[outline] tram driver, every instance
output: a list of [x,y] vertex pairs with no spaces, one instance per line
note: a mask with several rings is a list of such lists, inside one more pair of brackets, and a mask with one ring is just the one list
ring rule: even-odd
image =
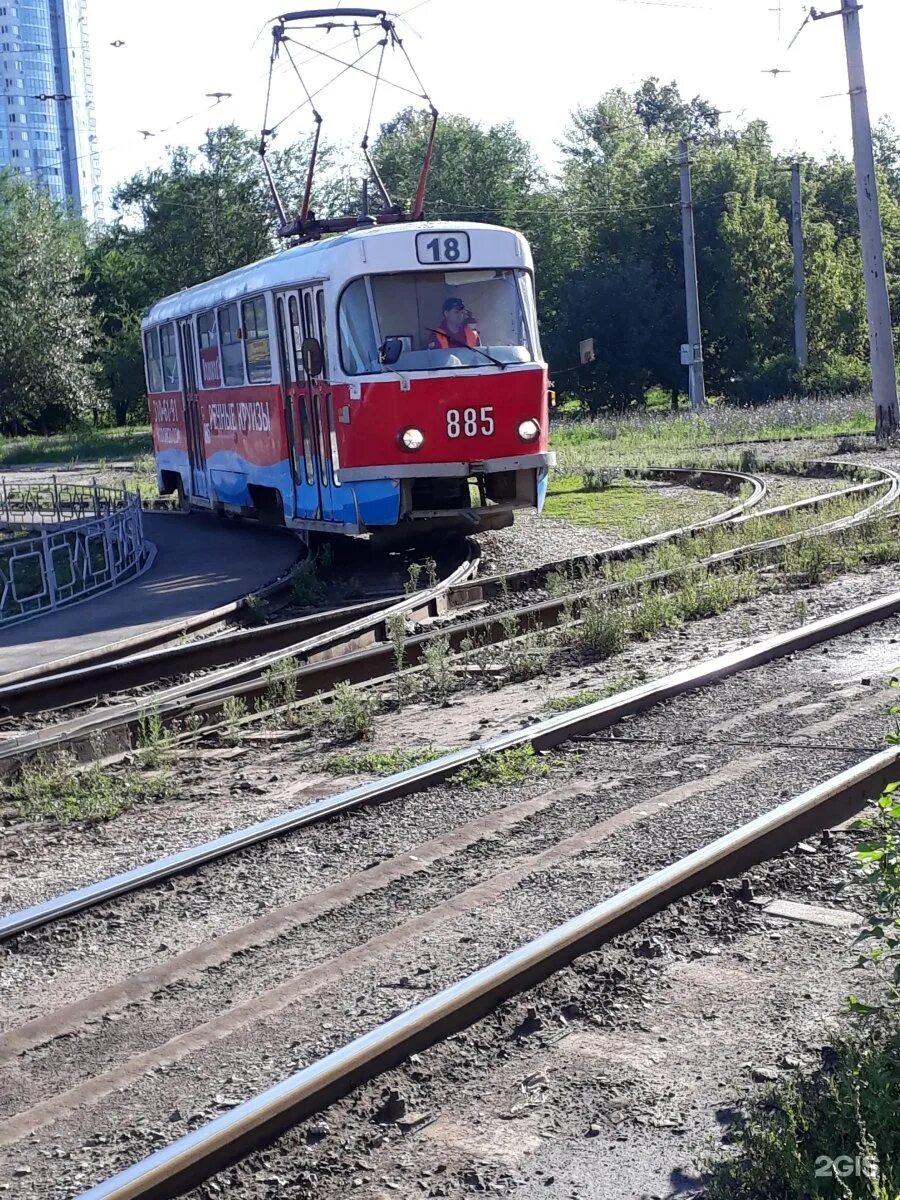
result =
[[443,318],[440,326],[429,331],[434,335],[428,345],[428,349],[448,350],[457,347],[476,347],[481,345],[480,337],[474,326],[474,318],[460,297],[450,297],[443,303],[442,314]]

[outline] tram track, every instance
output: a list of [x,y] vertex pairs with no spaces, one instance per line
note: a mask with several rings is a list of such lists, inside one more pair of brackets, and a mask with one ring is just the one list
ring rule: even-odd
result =
[[377,806],[442,783],[461,770],[485,758],[527,746],[536,752],[548,751],[569,740],[606,729],[669,700],[784,657],[789,657],[893,616],[900,611],[900,591],[736,650],[566,713],[460,749],[394,775],[349,789],[109,878],[0,918],[0,942],[32,931],[108,901],[145,888],[275,838],[279,838],[361,808]]
[[[751,520],[775,519],[882,489],[884,493],[856,512],[827,521],[811,529],[749,543],[699,559],[691,569],[707,572],[725,568],[743,559],[760,558],[811,537],[837,533],[864,522],[892,504],[900,492],[900,474],[880,468],[880,479],[750,513],[747,501],[764,495],[764,483],[755,480],[750,498],[730,511],[682,530],[670,531],[576,559],[480,580],[455,581],[449,577],[419,601],[413,597],[293,645],[127,703],[112,705],[12,738],[0,746],[0,772],[9,771],[32,755],[63,747],[96,756],[101,737],[105,754],[125,750],[148,712],[167,722],[188,717],[205,720],[204,734],[215,730],[209,723],[230,697],[238,696],[245,704],[257,702],[266,693],[266,672],[275,662],[294,659],[297,698],[327,694],[340,682],[359,684],[376,682],[392,674],[395,653],[389,633],[389,620],[394,613],[435,624],[433,629],[405,638],[405,669],[416,669],[434,639],[446,639],[449,651],[455,653],[474,640],[483,646],[507,641],[521,631],[553,628],[563,620],[572,621],[587,602],[633,594],[636,588],[662,586],[676,571],[655,571],[627,582],[599,584],[510,608],[510,599],[524,589],[545,587],[549,578],[565,570],[572,579],[598,569],[601,564],[639,557],[665,542],[683,540],[713,526],[730,525],[737,528]],[[448,623],[456,611],[498,608],[468,622]],[[288,631],[275,630],[274,637],[295,636],[296,624],[290,622]],[[15,697],[6,696],[6,704],[18,703]]]
[[[123,1104],[151,1104],[150,1093],[194,1055],[184,1112],[197,1109],[197,1088],[224,1088],[214,1080],[236,1073],[231,1089],[260,1095],[88,1195],[93,1198],[174,1195],[396,1061],[471,1022],[494,1005],[707,880],[733,871],[844,815],[864,796],[872,796],[897,768],[895,750],[853,767],[879,740],[886,696],[857,686],[868,624],[898,611],[898,595],[800,630],[704,663],[598,704],[457,753],[454,767],[529,741],[540,750],[567,744],[576,757],[557,779],[508,788],[486,798],[439,790],[452,756],[364,789],[372,802],[405,796],[386,841],[371,822],[351,829],[329,820],[316,844],[316,873],[295,881],[270,858],[249,860],[244,919],[231,911],[222,927],[222,901],[237,891],[235,868],[195,875],[197,888],[158,892],[162,908],[134,895],[114,923],[85,914],[70,935],[32,933],[20,946],[26,965],[49,953],[54,977],[27,989],[43,1012],[1,1036],[0,1071],[20,1085],[32,1075],[33,1104],[15,1111],[15,1088],[0,1117],[0,1144],[12,1154],[26,1129],[54,1128],[82,1117],[82,1127],[108,1128]],[[401,971],[413,978],[425,941],[478,928],[489,911],[501,924],[485,942],[517,940],[574,900],[565,891],[577,877],[601,901],[510,955],[485,962],[478,935],[441,962],[418,985],[436,994],[394,1020],[389,1015],[400,993],[378,987]],[[252,1088],[240,1063],[258,1047],[273,1047],[289,1027],[298,1050],[277,1050],[268,1076],[299,1056],[308,1066],[273,1090]],[[710,707],[729,714],[695,737],[705,761],[693,764],[665,730],[691,727],[691,714]],[[823,785],[788,807],[776,802],[799,748],[806,747],[806,771]],[[640,712],[657,747],[652,753],[598,733]],[[667,867],[647,873],[645,826],[660,826],[656,841]],[[123,961],[105,962],[136,920],[143,937]],[[277,895],[265,890],[262,911],[248,904],[263,878],[279,881]],[[353,1007],[366,979],[376,980],[377,1003]],[[87,994],[60,1008],[55,1000],[74,980]],[[145,952],[163,935],[171,950],[161,959]],[[827,659],[802,654],[825,640],[833,643]],[[115,1166],[147,1143],[117,1146]],[[576,868],[584,854],[601,856],[587,873]],[[692,846],[691,861],[671,861],[684,843]],[[361,813],[361,789],[342,797]],[[324,1003],[335,1033],[319,1028]],[[224,1047],[233,1039],[237,1056],[228,1068]],[[106,1012],[116,1019],[114,1040],[108,1041]],[[339,865],[328,866],[338,845],[347,847]],[[79,961],[87,944],[92,947],[91,969]],[[152,997],[154,1020],[148,1023],[143,1006]],[[884,654],[880,646],[870,646],[869,662]],[[475,972],[452,982],[471,961]],[[343,810],[321,806],[320,819]],[[107,1046],[101,1063],[93,1047]],[[718,690],[704,701],[703,686]]]
[[[169,645],[183,630],[167,630],[163,646],[137,653],[118,654],[114,647],[95,661],[66,670],[56,662],[7,679],[0,677],[0,713],[20,715],[50,707],[56,709],[157,681],[258,657],[279,649],[297,652],[298,635],[301,642],[348,624],[348,635],[359,633],[354,618],[370,615],[375,626],[388,603],[373,601],[346,608],[340,608],[249,629],[228,632],[187,644]],[[748,494],[737,503],[711,517],[600,552],[505,574],[502,585],[512,591],[541,584],[550,574],[564,566],[576,570],[645,553],[656,546],[706,528],[738,520],[759,504],[766,494],[766,485],[759,477],[738,472],[667,468],[624,469],[626,476],[678,483],[690,480],[694,486],[735,493],[745,486]],[[466,602],[466,592],[460,583],[447,584],[447,608],[455,608]],[[481,581],[482,590],[496,595],[501,586],[500,576]],[[220,610],[196,618],[198,622],[220,618]]]

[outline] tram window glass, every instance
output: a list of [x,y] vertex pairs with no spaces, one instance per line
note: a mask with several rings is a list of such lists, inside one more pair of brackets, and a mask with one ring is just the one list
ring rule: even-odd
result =
[[365,279],[358,278],[343,290],[339,307],[339,327],[341,360],[344,371],[348,374],[355,375],[382,371],[378,358],[378,343],[373,325]]
[[333,394],[329,392],[326,396],[326,406],[328,425],[328,430],[331,453],[333,483],[337,487],[341,486],[337,473],[340,467],[340,461],[335,422]]
[[[449,367],[483,367],[488,361],[477,347],[504,363],[534,361],[533,342],[518,278],[526,272],[507,269],[475,269],[441,272],[420,272],[372,277],[372,287],[381,338],[398,337],[403,340],[404,351],[396,365],[398,369],[437,369]],[[446,312],[444,306],[448,301],[455,302],[455,311]],[[467,318],[463,324],[453,318],[460,312]]]
[[299,412],[305,471],[307,483],[311,485],[315,483],[313,443],[310,427],[310,420],[308,407],[309,401],[306,397],[300,396],[297,400]]
[[300,381],[304,379],[304,372],[301,354],[301,348],[303,340],[303,336],[299,304],[296,296],[292,294],[289,298],[289,313],[291,333],[294,370],[294,379]]
[[159,331],[163,381],[163,388],[167,391],[174,391],[179,389],[179,379],[175,327],[171,322],[160,327]]
[[316,304],[318,323],[318,336],[321,346],[324,366],[323,372],[326,379],[329,377],[326,332],[326,320],[324,298],[324,292],[321,288],[316,291]]
[[145,358],[147,370],[147,384],[149,393],[163,392],[163,380],[159,341],[159,330],[155,328],[147,331],[145,335]]
[[200,314],[197,319],[197,328],[199,341],[202,381],[203,387],[218,387],[221,383],[219,359],[218,334],[214,309]]
[[240,336],[240,328],[237,304],[233,303],[218,309],[218,321],[224,386],[238,386],[244,383],[244,367]]
[[248,378],[251,383],[271,382],[271,353],[268,326],[266,303],[264,296],[242,302],[242,315],[244,331],[244,346]]
[[539,339],[539,334],[533,276],[529,271],[517,270],[516,275],[522,301],[527,325],[531,332],[531,340],[535,358],[539,361],[542,357]]

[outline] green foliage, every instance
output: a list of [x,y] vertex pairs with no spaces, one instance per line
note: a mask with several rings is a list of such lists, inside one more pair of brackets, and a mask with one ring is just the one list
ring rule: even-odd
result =
[[173,751],[172,741],[161,716],[156,710],[141,715],[138,722],[137,741],[142,764],[149,768],[163,768],[170,763]]
[[483,755],[474,762],[457,773],[453,778],[453,783],[475,790],[481,790],[494,786],[503,786],[523,783],[533,778],[547,777],[551,766],[546,759],[538,756],[531,745]]
[[299,607],[313,607],[322,603],[325,595],[325,586],[319,574],[317,558],[311,555],[294,566],[290,573],[290,579],[291,599],[293,604]]
[[[749,1106],[732,1130],[733,1148],[726,1159],[711,1166],[703,1195],[710,1200],[894,1200],[900,1192],[900,1030],[894,1021],[884,1021],[862,1032],[849,1035],[832,1048],[827,1066],[809,1075],[789,1079]],[[828,1174],[816,1176],[816,1168],[828,1170],[828,1159],[836,1165]]]
[[287,709],[289,718],[297,697],[297,682],[298,660],[292,655],[273,664],[265,673],[266,685],[264,700],[264,706],[269,709]]
[[581,644],[599,658],[606,658],[620,652],[628,642],[628,619],[618,604],[600,599],[589,601],[581,611],[581,624],[579,638]]
[[[855,855],[864,879],[870,884],[875,909],[867,918],[857,938],[862,950],[857,964],[875,971],[885,991],[886,999],[883,1005],[900,1011],[900,784],[890,784],[879,801],[875,815],[860,818],[855,824],[869,835],[867,840],[857,848]],[[873,1006],[865,1005],[852,996],[851,1005],[856,1011],[871,1012]],[[887,740],[900,745],[900,734],[892,733]],[[900,706],[891,708],[892,715],[900,714]]]
[[543,706],[546,711],[553,713],[562,713],[591,704],[620,692],[632,684],[630,677],[622,676],[612,681],[601,689],[589,689],[576,692],[566,696],[553,697],[547,700]]
[[449,637],[441,636],[432,640],[425,645],[423,657],[427,676],[434,695],[441,699],[445,697],[453,690],[454,678],[450,662],[450,648]]
[[233,745],[238,744],[240,740],[243,720],[248,714],[247,704],[241,696],[230,696],[224,702],[222,709],[222,716],[225,729],[225,738]]
[[377,701],[373,694],[362,689],[354,688],[350,683],[342,682],[335,686],[328,722],[331,733],[341,741],[369,740],[374,735],[374,723]]
[[[477,220],[513,226],[520,225],[524,207],[545,182],[534,152],[509,123],[484,128],[465,116],[445,114],[438,123],[427,198],[427,213],[435,218]],[[430,116],[407,108],[385,123],[373,145],[373,156],[390,194],[408,207],[412,203],[430,127]]]
[[109,820],[138,803],[167,798],[172,786],[166,774],[137,771],[113,772],[96,765],[80,770],[73,756],[63,753],[52,757],[40,757],[22,767],[15,782],[5,790],[6,796],[26,819],[51,819],[63,825],[78,821],[91,823]]
[[449,751],[429,748],[420,750],[383,752],[367,752],[357,753],[345,752],[331,755],[325,760],[324,769],[333,775],[350,775],[361,774],[383,776],[398,773],[437,759]]
[[91,358],[93,319],[90,299],[84,294],[85,252],[81,226],[40,189],[11,174],[0,172],[0,434],[48,433],[97,416],[101,405]]
[[394,650],[395,666],[396,701],[398,710],[402,708],[403,698],[403,679],[402,674],[404,665],[406,630],[404,613],[395,613],[388,617],[387,623],[389,636]]
[[48,436],[30,436],[0,441],[0,466],[7,466],[34,463],[69,463],[102,459],[127,459],[134,455],[149,453],[151,446],[149,427],[118,430],[81,427],[72,431]]

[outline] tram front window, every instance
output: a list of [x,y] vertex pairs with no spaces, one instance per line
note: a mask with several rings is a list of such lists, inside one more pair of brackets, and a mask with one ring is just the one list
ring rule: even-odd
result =
[[[385,370],[418,371],[480,367],[537,361],[538,352],[530,277],[524,270],[494,269],[415,272],[358,279],[348,286],[341,297],[339,319],[342,359],[345,371],[353,375]],[[379,363],[378,347],[391,338],[399,339],[403,349],[397,361],[386,368]]]

